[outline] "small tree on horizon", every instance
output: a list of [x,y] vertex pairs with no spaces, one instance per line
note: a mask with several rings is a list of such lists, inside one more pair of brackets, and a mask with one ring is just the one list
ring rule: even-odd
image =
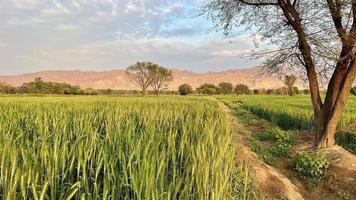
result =
[[285,79],[284,82],[285,84],[288,88],[288,92],[290,96],[293,96],[295,92],[295,90],[294,86],[297,80],[297,77],[293,75],[285,75]]
[[147,89],[152,83],[153,82],[152,77],[152,73],[154,69],[159,67],[158,65],[151,62],[138,62],[135,64],[131,65],[126,69],[126,73],[128,76],[131,82],[141,89],[142,96],[145,96],[147,93]]
[[218,84],[219,89],[222,94],[231,94],[233,91],[233,87],[232,83],[226,82],[222,82]]
[[159,95],[159,91],[164,87],[167,87],[169,81],[172,81],[173,79],[172,71],[168,69],[161,66],[155,65],[154,66],[151,71],[150,74],[152,80],[151,84],[152,88],[157,96]]
[[248,86],[243,84],[238,84],[236,85],[234,90],[235,94],[239,95],[248,94],[250,93],[250,90]]
[[192,85],[191,87],[189,84],[183,84],[179,86],[178,91],[180,95],[187,95],[192,93],[193,91]]

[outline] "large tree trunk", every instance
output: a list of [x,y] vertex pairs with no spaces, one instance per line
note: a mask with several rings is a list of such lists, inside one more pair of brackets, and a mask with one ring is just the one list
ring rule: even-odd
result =
[[142,96],[146,96],[147,92],[146,93],[146,88],[143,88],[142,91]]
[[316,115],[315,120],[315,146],[318,148],[324,148],[329,146],[333,146],[335,143],[335,136],[337,124],[339,121],[339,119],[333,118],[333,120],[328,120],[329,117],[331,113],[325,113],[322,109],[319,114]]
[[[341,120],[342,114],[345,108],[351,88],[356,76],[356,63],[354,59],[350,62],[350,65],[345,73],[344,77],[334,78],[330,81],[334,82],[338,82],[341,84],[337,89],[339,90],[334,90],[331,92],[328,91],[324,105],[319,110],[314,107],[315,125],[315,140],[317,148],[323,148],[331,146],[335,144],[335,135],[338,123]],[[333,101],[329,100],[333,97]]]

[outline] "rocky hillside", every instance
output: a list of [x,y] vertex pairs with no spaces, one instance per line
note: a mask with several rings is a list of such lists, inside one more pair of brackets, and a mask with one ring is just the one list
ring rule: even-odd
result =
[[[105,89],[109,88],[114,89],[122,89],[126,90],[133,89],[137,89],[129,80],[124,70],[115,70],[98,72],[96,71],[80,71],[77,70],[73,71],[43,71],[34,73],[9,76],[0,76],[0,82],[15,86],[19,86],[26,82],[32,81],[37,77],[41,77],[44,81],[61,82],[66,82],[74,85],[78,85],[82,88],[86,88]],[[251,89],[260,88],[275,88],[283,86],[283,82],[276,78],[267,75],[262,72],[261,68],[255,67],[256,68],[230,70],[226,71],[218,72],[198,73],[176,69],[172,69],[174,80],[168,84],[168,89],[175,91],[180,84],[187,83],[193,86],[194,89],[204,83],[208,83],[217,84],[221,82],[232,82],[234,85],[240,83],[248,85]]]

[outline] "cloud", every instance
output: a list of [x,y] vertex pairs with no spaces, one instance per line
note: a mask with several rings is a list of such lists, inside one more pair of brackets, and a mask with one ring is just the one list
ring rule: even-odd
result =
[[214,51],[209,54],[213,56],[224,57],[240,57],[249,53],[251,51],[247,50],[222,50],[218,51]]
[[43,23],[45,22],[45,20],[37,17],[29,17],[25,18],[14,18],[9,20],[5,22],[5,24],[13,26],[26,25],[31,25]]
[[34,9],[39,3],[39,1],[37,0],[11,0],[11,1],[14,5],[16,8],[21,9]]
[[111,69],[115,67],[124,67],[138,60],[151,60],[166,66],[172,66],[181,67],[185,69],[199,71],[227,69],[239,65],[247,65],[245,61],[237,56],[252,48],[253,42],[244,36],[239,36],[227,39],[216,33],[205,34],[211,26],[204,18],[194,17],[199,6],[200,0],[63,0],[0,0],[0,38],[6,42],[6,50],[0,54],[0,72],[5,73],[20,73],[32,71],[51,69],[64,69],[99,70]]
[[74,31],[79,29],[78,26],[77,26],[73,24],[60,24],[56,26],[55,25],[54,30],[61,31]]

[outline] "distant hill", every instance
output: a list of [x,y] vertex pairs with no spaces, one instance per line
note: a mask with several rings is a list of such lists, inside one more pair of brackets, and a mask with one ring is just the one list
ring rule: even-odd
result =
[[[37,77],[41,77],[44,81],[61,82],[65,82],[85,88],[105,89],[109,88],[114,89],[121,89],[126,90],[133,89],[137,89],[129,80],[124,70],[115,70],[98,72],[94,71],[80,71],[77,70],[73,71],[44,71],[33,73],[8,76],[0,76],[0,83],[6,83],[13,86],[19,86],[26,82],[32,81]],[[176,69],[172,69],[174,80],[168,84],[168,89],[172,90],[176,90],[178,86],[184,83],[190,84],[195,88],[204,83],[208,83],[217,84],[221,82],[230,82],[235,85],[240,83],[248,85],[251,89],[260,88],[274,88],[281,87],[284,85],[282,81],[274,77],[262,73],[262,68],[256,66],[255,68],[231,70],[219,72],[197,73],[194,72]]]

